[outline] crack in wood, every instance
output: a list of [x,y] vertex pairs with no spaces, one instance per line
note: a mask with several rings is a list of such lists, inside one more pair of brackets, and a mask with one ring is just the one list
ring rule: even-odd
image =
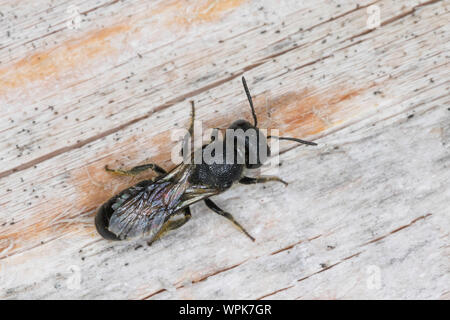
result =
[[[304,31],[310,31],[314,29],[314,28],[323,24],[329,22],[336,20],[354,12],[360,9],[365,8],[380,1],[378,0],[370,4],[363,6],[357,6],[356,8],[335,17],[333,17],[326,21],[313,26],[312,26]],[[334,51],[328,55],[294,68],[295,71],[300,69],[314,64],[334,56],[333,53],[337,52],[352,46],[360,43],[363,41],[359,41],[359,42],[352,44]],[[296,45],[290,48],[277,53],[271,55],[260,60],[260,61],[264,61],[272,59],[280,56],[291,51],[298,49],[306,45],[305,43],[300,45]],[[351,37],[339,42],[343,43],[354,38]],[[292,34],[280,40],[282,41],[292,36]],[[367,31],[373,31],[373,29]],[[322,39],[317,39],[318,41]]]
[[[381,21],[380,27],[382,27],[401,19],[414,13],[419,8],[433,4],[441,1],[443,0],[429,0],[431,1],[425,2],[415,6],[409,10],[396,16],[390,18],[382,22]],[[356,35],[351,37],[350,40],[352,41],[356,38],[363,36],[376,30],[378,29],[376,28],[372,28],[374,29],[369,29],[362,32]]]
[[[246,259],[246,260],[226,268],[215,271],[202,277],[201,278],[192,280],[191,283],[194,284],[207,280],[207,279],[216,275],[233,269],[239,266],[248,261],[248,259]],[[159,290],[148,295],[143,298],[142,299],[143,301],[163,292],[164,292],[168,290],[163,288]],[[175,288],[177,290],[185,287],[185,285],[181,285]]]
[[102,8],[107,7],[111,5],[113,5],[118,2],[120,1],[118,0],[113,0],[113,1],[106,3],[100,5],[92,8],[88,10],[79,13],[82,15],[86,16],[90,13]]
[[418,221],[423,220],[432,215],[433,214],[429,213],[428,214],[418,217],[413,220],[408,224],[397,228],[384,235],[369,241],[361,245],[362,246],[364,246],[372,243],[377,242],[393,234],[413,225],[414,224]]
[[291,288],[295,286],[293,285],[283,288],[277,290],[273,292],[267,294],[255,299],[256,300],[261,300],[265,298],[276,294],[283,291],[290,289]]
[[300,244],[307,241],[311,241],[316,239],[322,236],[323,235],[317,235],[317,236],[307,239],[303,239],[293,244],[286,247],[280,249],[271,253],[270,254],[270,255],[274,255],[285,251],[291,249],[299,244]]
[[[193,284],[201,282],[206,280],[211,277],[216,275],[227,271],[235,268],[239,266],[248,261],[248,259],[245,260],[239,263],[223,269],[219,270],[195,280],[192,281]],[[176,289],[184,287],[184,285],[181,286]]]
[[321,273],[334,267],[344,262],[360,255],[363,251],[361,251],[359,252],[344,258],[337,262],[331,265],[325,267],[313,273],[298,280],[296,281],[299,282],[300,282],[309,278],[317,274]]
[[361,9],[364,9],[381,1],[382,0],[377,0],[373,2],[362,6],[358,4],[357,4],[355,8],[353,9],[331,18],[327,20],[317,24],[305,30],[306,31],[310,31],[319,26],[336,20],[341,18],[347,15],[355,12]]
[[[0,51],[1,50],[8,48],[11,50],[13,50],[22,46],[24,46],[37,40],[41,40],[47,37],[67,29],[66,25],[65,27],[60,28],[52,31],[37,38],[34,38],[13,47],[9,45],[4,46],[0,47]],[[97,10],[119,2],[119,0],[113,0],[112,2],[106,3],[103,4],[79,13],[80,15],[87,16],[87,13],[88,14]],[[71,21],[71,18],[63,20],[62,21],[53,25],[53,27],[64,24],[67,24],[68,21]]]
[[[192,284],[194,284],[207,280],[207,279],[216,275],[233,269],[238,267],[248,261],[250,259],[246,259],[246,260],[226,268],[213,272],[198,279],[191,281]],[[301,281],[314,275],[325,271],[341,263],[351,259],[360,255],[362,251],[359,252],[344,258],[340,261],[332,265],[325,267],[322,269],[297,281]],[[321,234],[317,236],[313,237],[306,240],[302,240],[293,245],[289,246],[286,248],[270,253],[269,255],[273,255],[282,252],[291,248],[300,243],[307,241],[311,241],[318,238],[322,236]],[[255,300],[260,300],[269,296],[271,296],[277,293],[288,289],[294,287],[293,285],[287,287],[279,289],[275,291],[262,296]],[[163,288],[146,296],[142,300],[147,299],[168,290]],[[177,290],[185,287],[185,285],[181,285],[175,288]],[[253,260],[258,259],[259,256],[251,258]]]
[[[344,12],[341,14],[331,18],[327,20],[311,26],[308,28],[304,30],[300,30],[296,32],[289,34],[281,39],[274,42],[270,43],[270,45],[273,45],[281,42],[287,40],[294,35],[299,33],[300,32],[309,32],[316,28],[317,27],[336,20],[346,16],[357,11],[361,9],[364,9],[368,7],[381,1],[382,0],[377,0],[373,2],[366,5],[361,6],[357,4],[355,8],[348,11]],[[287,49],[290,51],[293,49]]]
[[167,291],[166,289],[161,289],[148,295],[142,298],[141,300],[146,300],[160,293]]
[[[325,267],[320,270],[302,278],[296,281],[300,282],[313,276],[317,274],[321,273],[334,267],[346,261],[358,256],[363,252],[361,251],[349,256],[348,256],[333,264]],[[278,293],[289,289],[295,286],[296,285],[290,285],[292,286],[285,287],[274,291],[255,299],[257,300],[261,300],[267,297],[274,295]]]

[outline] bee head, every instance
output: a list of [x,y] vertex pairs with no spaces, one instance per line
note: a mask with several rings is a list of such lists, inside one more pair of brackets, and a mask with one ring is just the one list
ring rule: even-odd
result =
[[238,153],[244,156],[246,168],[255,169],[262,166],[270,155],[270,149],[267,142],[267,139],[263,133],[254,125],[245,120],[237,120],[231,124],[227,133],[226,141],[230,138],[228,133],[232,133],[234,140],[234,147],[237,153]]
[[[261,132],[257,126],[257,118],[250,93],[246,81],[244,77],[242,77],[243,86],[251,108],[253,119],[253,124],[245,120],[238,120],[232,123],[229,128],[233,134],[234,138],[235,153],[245,156],[245,164],[246,168],[253,169],[261,167],[265,162],[271,153],[267,140],[271,138],[276,138],[282,140],[288,140],[309,145],[317,145],[316,143],[303,140],[297,138],[270,136],[266,136]],[[225,137],[230,138],[229,131]]]

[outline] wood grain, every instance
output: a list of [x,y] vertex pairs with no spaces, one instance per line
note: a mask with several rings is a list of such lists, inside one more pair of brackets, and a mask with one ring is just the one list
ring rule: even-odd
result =
[[[448,299],[450,200],[449,6],[445,1],[313,1],[236,0],[168,1],[32,1],[0,1],[0,161],[0,297],[6,299],[34,298],[95,299],[340,299],[365,298]],[[238,186],[214,198],[218,204],[231,213],[258,239],[252,243],[220,217],[212,213],[202,204],[193,205],[193,219],[148,248],[143,241],[112,243],[98,237],[92,220],[98,207],[118,190],[136,183],[136,178],[110,176],[103,169],[104,165],[130,167],[150,161],[172,169],[171,153],[180,143],[171,140],[171,131],[188,126],[190,106],[188,100],[196,101],[198,119],[203,121],[205,128],[225,127],[238,118],[251,118],[239,76],[246,75],[262,127],[278,129],[281,134],[315,140],[319,147],[299,147],[289,142],[281,142],[279,175],[290,183],[286,189],[282,185]],[[367,28],[368,8],[375,5],[381,10],[380,28]],[[71,6],[80,13],[79,26],[72,29]]]

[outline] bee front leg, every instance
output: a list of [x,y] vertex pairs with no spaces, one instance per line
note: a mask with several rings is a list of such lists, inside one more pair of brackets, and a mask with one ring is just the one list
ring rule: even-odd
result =
[[286,186],[289,184],[280,178],[275,176],[261,176],[259,177],[254,178],[250,177],[244,177],[239,180],[239,183],[244,184],[250,184],[263,183],[271,181],[275,181],[283,183]]
[[163,235],[172,230],[179,228],[191,219],[191,212],[189,207],[188,207],[183,211],[184,215],[183,217],[175,220],[168,220],[163,226],[157,235],[152,239],[148,241],[147,242],[148,246],[151,246],[156,240],[160,239]]
[[255,240],[245,229],[245,228],[240,225],[234,218],[231,214],[223,210],[216,205],[212,200],[208,199],[204,200],[205,204],[212,210],[218,214],[228,219],[229,220],[241,231],[253,241],[255,241]]
[[136,176],[138,174],[149,169],[151,169],[157,173],[160,174],[165,174],[166,172],[164,169],[159,166],[155,164],[145,164],[143,165],[135,166],[129,170],[115,169],[111,169],[106,165],[105,164],[105,169],[106,171],[116,175]]

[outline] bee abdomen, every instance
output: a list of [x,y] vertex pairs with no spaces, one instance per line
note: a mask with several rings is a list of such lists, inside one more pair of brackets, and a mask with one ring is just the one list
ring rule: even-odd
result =
[[110,240],[120,240],[116,235],[108,230],[109,225],[109,221],[113,211],[109,205],[108,207],[108,203],[104,203],[106,204],[102,205],[97,213],[95,218],[95,222],[96,228],[99,234],[104,238]]
[[144,187],[150,184],[150,181],[144,180],[136,185],[124,190],[117,195],[110,199],[101,206],[98,211],[95,218],[95,222],[96,228],[99,234],[104,238],[110,240],[115,240],[117,241],[122,240],[115,234],[109,230],[110,221],[111,217],[117,208],[127,199],[131,196],[139,191]]

